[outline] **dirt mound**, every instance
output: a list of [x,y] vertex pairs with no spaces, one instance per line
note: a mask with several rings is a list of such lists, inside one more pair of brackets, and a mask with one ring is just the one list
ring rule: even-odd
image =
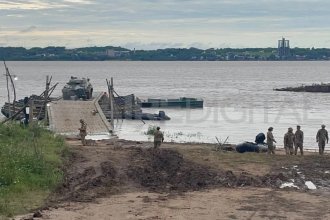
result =
[[84,168],[82,172],[75,171],[74,168],[65,175],[70,178],[66,178],[61,187],[59,187],[57,191],[55,196],[56,200],[72,201],[76,201],[81,202],[91,201],[96,198],[103,196],[109,193],[115,193],[117,189],[115,187],[120,185],[120,179],[117,178],[117,171],[112,163],[108,161],[104,161],[99,164],[99,166],[91,166]]
[[140,149],[131,155],[131,163],[128,170],[128,175],[129,177],[143,186],[156,191],[163,190],[178,190],[182,191],[189,190],[196,190],[209,185],[215,185],[219,182],[217,178],[218,173],[207,167],[189,162],[184,160],[182,155],[175,151],[163,149],[159,150],[150,149],[144,150]]
[[73,155],[71,163],[66,171],[65,180],[61,187],[57,191],[56,200],[75,201],[81,202],[94,200],[96,198],[104,196],[138,190],[142,187],[154,192],[177,192],[194,191],[212,187],[242,187],[246,186],[269,187],[278,187],[284,182],[292,178],[292,176],[285,173],[268,174],[265,176],[258,176],[245,172],[237,173],[230,170],[221,170],[217,169],[185,159],[182,154],[172,149],[135,148],[117,149],[104,148],[101,153],[92,149],[83,151],[79,147]]
[[248,173],[243,173],[236,175],[231,171],[226,171],[216,170],[204,165],[185,160],[182,155],[175,151],[167,149],[137,149],[131,156],[131,160],[128,171],[128,176],[142,186],[154,191],[167,191],[174,190],[178,191],[199,190],[203,188],[215,186],[237,187],[246,186],[263,186],[267,185],[271,186],[275,184],[277,177],[271,175],[264,177],[253,176]]

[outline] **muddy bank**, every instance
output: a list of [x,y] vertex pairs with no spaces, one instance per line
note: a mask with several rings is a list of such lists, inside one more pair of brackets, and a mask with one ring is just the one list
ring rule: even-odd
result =
[[[87,147],[75,146],[72,147],[72,155],[70,163],[67,167],[65,181],[58,189],[56,193],[52,198],[52,201],[77,201],[82,202],[91,201],[96,198],[128,192],[145,190],[153,192],[161,192],[180,193],[190,191],[197,191],[205,189],[220,187],[243,187],[247,186],[258,187],[278,188],[284,183],[295,181],[295,184],[302,190],[306,190],[305,180],[310,180],[328,187],[330,175],[326,174],[326,170],[330,168],[329,164],[324,159],[317,157],[313,158],[318,163],[309,163],[311,160],[302,161],[297,165],[292,165],[289,160],[281,161],[268,172],[260,175],[256,172],[243,171],[237,167],[220,169],[209,165],[206,158],[205,163],[198,161],[194,161],[190,159],[180,149],[180,153],[174,148],[166,148],[156,149],[143,147],[143,143],[129,142],[119,142],[109,143],[102,145],[100,141],[97,146],[91,146]],[[245,156],[230,151],[227,156],[243,157]],[[258,169],[258,165],[251,162],[247,165],[254,169]],[[214,154],[220,154],[225,157],[227,155],[220,152],[214,152]],[[267,155],[260,154],[260,158]]]
[[[189,198],[189,202],[181,198],[189,194],[199,194],[200,199],[205,195],[205,201],[213,200],[236,206],[227,216],[242,216],[238,213],[249,211],[251,215],[259,210],[259,206],[265,203],[275,207],[289,215],[290,209],[284,209],[289,203],[292,207],[299,208],[298,202],[292,202],[290,195],[287,202],[276,196],[283,196],[290,192],[302,201],[309,201],[312,196],[317,204],[313,206],[321,207],[330,194],[330,157],[311,154],[303,157],[293,156],[287,156],[279,154],[270,156],[265,154],[250,153],[244,154],[216,151],[215,145],[164,143],[161,149],[156,150],[152,148],[152,143],[120,140],[112,141],[97,141],[96,146],[81,146],[81,142],[74,140],[68,140],[71,151],[70,161],[64,168],[66,178],[42,209],[41,214],[50,219],[66,219],[67,214],[84,219],[90,219],[90,210],[100,209],[92,214],[97,219],[108,219],[108,215],[101,214],[107,213],[109,204],[113,205],[124,214],[138,216],[142,213],[138,210],[144,210],[143,216],[148,217],[150,212],[144,208],[146,203],[154,205],[154,211],[159,211],[158,202],[167,207],[169,200],[179,201],[188,205],[193,198]],[[220,197],[212,195],[218,190],[229,191],[238,196],[235,201],[222,197],[227,201],[222,201]],[[317,186],[317,190],[309,191],[305,181],[311,181]],[[242,190],[256,195],[245,199],[241,198]],[[295,187],[280,189],[282,185],[288,183],[295,185]],[[137,206],[133,213],[130,207],[134,202]],[[127,198],[121,201],[121,205],[114,202],[119,198]],[[94,207],[100,202],[105,202],[106,206]],[[268,208],[263,208],[260,216],[267,212]],[[260,203],[259,194],[266,199]],[[81,215],[80,210],[85,208],[86,214]],[[208,216],[218,216],[211,214],[213,209],[208,211]],[[277,216],[276,212],[268,214],[268,216]],[[110,212],[112,216],[117,216],[117,212]],[[155,199],[150,197],[144,195],[155,195]],[[203,218],[196,213],[196,219]],[[73,211],[68,209],[73,203]],[[325,216],[327,211],[322,209]],[[172,213],[172,207],[168,208]],[[200,207],[203,204],[197,203]]]

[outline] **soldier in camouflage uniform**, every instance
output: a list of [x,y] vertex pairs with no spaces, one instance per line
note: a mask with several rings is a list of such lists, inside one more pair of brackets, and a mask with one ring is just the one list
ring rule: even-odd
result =
[[86,144],[86,142],[85,138],[87,135],[87,125],[83,119],[80,119],[81,127],[79,129],[80,133],[79,131],[79,135],[80,135],[83,146],[87,145]]
[[322,155],[323,155],[326,142],[327,144],[329,139],[328,137],[328,133],[326,129],[325,130],[325,125],[323,125],[322,124],[321,129],[318,130],[316,137],[316,142],[318,142],[319,150],[319,154]]
[[297,155],[298,147],[300,150],[301,155],[303,155],[303,144],[304,134],[302,130],[301,129],[300,125],[297,125],[297,129],[294,135],[295,137],[294,136],[295,146],[295,155]]
[[294,151],[293,149],[294,141],[295,136],[293,132],[293,130],[290,126],[290,128],[288,128],[288,132],[284,135],[284,146],[286,153],[286,155],[293,155]]
[[157,127],[157,129],[154,134],[154,148],[159,148],[161,144],[164,140],[164,137],[162,132],[160,131],[160,127]]
[[275,139],[274,138],[272,133],[273,129],[273,127],[269,127],[268,129],[267,136],[268,154],[275,154],[275,149],[274,142],[276,143]]

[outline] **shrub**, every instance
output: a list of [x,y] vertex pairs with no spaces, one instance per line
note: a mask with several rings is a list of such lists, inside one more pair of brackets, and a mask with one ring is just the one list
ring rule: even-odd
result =
[[[22,204],[18,201],[22,199],[26,200],[26,196],[32,192],[37,195],[41,195],[40,199],[30,204],[41,205],[43,199],[45,199],[49,192],[54,189],[61,180],[63,176],[61,169],[63,161],[62,153],[67,151],[63,138],[54,136],[54,134],[37,125],[27,127],[12,123],[4,125],[0,124],[0,216],[4,215],[8,216],[28,211],[26,207],[31,208],[28,204]],[[35,200],[37,198],[30,198]]]

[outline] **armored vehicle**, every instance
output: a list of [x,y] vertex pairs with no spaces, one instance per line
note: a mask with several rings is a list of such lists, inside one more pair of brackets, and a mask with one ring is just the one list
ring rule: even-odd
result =
[[79,78],[71,76],[71,78],[67,84],[66,84],[62,90],[63,98],[65,100],[72,100],[81,99],[85,100],[90,99],[92,98],[93,88],[88,78]]

